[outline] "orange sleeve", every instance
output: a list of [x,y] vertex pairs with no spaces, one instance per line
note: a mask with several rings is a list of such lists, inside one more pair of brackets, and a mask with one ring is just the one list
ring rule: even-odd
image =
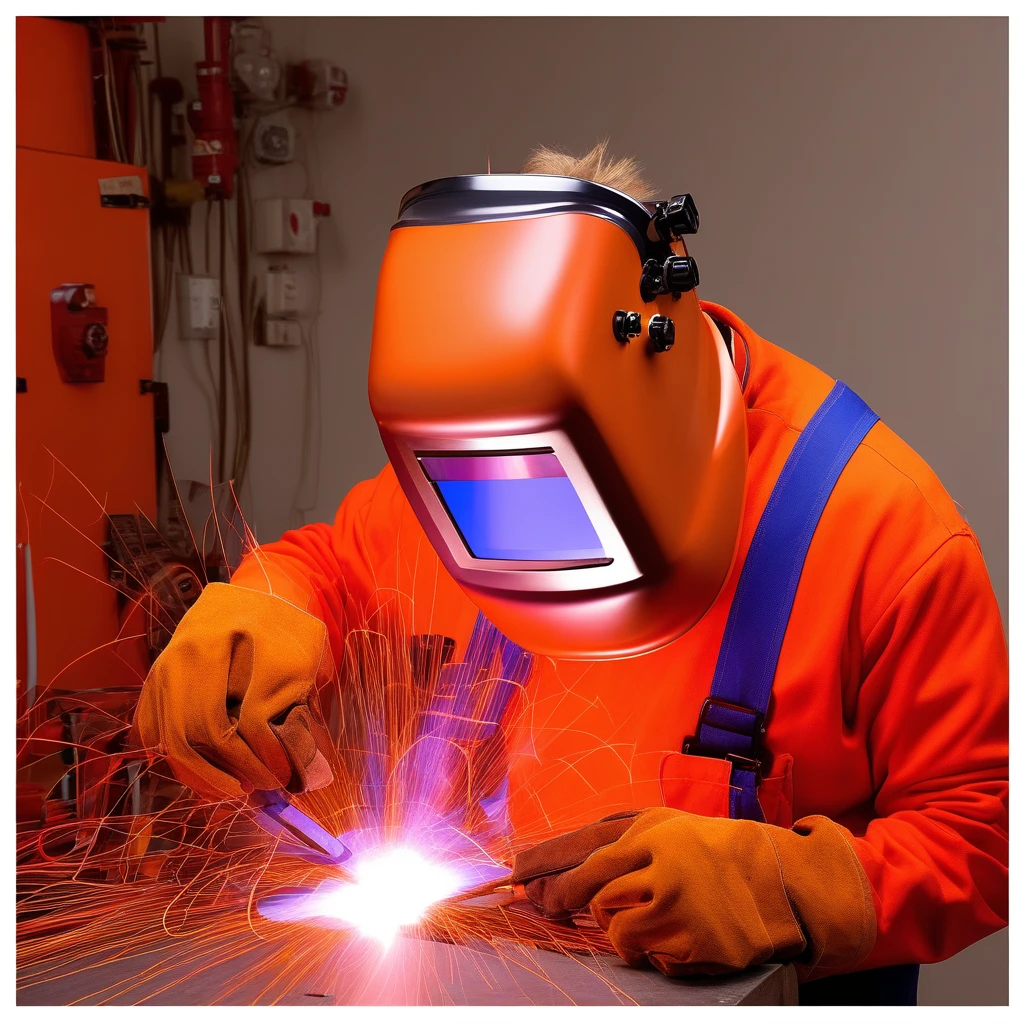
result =
[[867,638],[860,699],[871,723],[868,740],[876,793],[873,819],[854,843],[873,890],[878,924],[877,944],[861,969],[889,964],[937,962],[1006,925],[1008,912],[1008,657],[999,611],[977,541],[970,532],[951,535],[905,584]]
[[374,586],[374,572],[367,539],[367,520],[383,474],[357,484],[340,504],[333,526],[319,522],[286,532],[279,541],[255,546],[245,557],[231,579],[232,584],[273,594],[320,618],[327,627],[336,664],[340,656],[344,630],[360,620]]

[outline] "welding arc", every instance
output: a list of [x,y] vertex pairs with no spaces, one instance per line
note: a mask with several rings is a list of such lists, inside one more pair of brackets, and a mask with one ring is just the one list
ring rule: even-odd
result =
[[[431,711],[446,708],[448,675],[440,674],[441,658],[415,658],[407,616],[390,602],[373,617],[372,628],[352,628],[346,636],[343,656],[320,694],[335,723],[325,753],[334,779],[321,790],[279,797],[325,831],[312,845],[306,824],[291,835],[270,834],[259,827],[251,801],[209,799],[182,788],[153,750],[140,753],[130,777],[138,813],[124,814],[125,760],[136,760],[128,750],[112,757],[107,741],[114,715],[100,709],[82,716],[89,728],[76,747],[80,797],[76,804],[48,800],[37,822],[18,822],[18,983],[27,990],[50,969],[65,974],[86,957],[125,962],[125,979],[98,996],[107,1002],[136,995],[142,981],[134,975],[134,955],[175,941],[174,958],[160,957],[148,979],[170,985],[170,969],[192,973],[238,949],[252,955],[251,974],[286,977],[296,959],[331,970],[340,954],[359,970],[368,956],[365,942],[388,915],[373,901],[392,896],[411,903],[392,914],[398,929],[419,938],[461,945],[483,942],[500,952],[503,942],[572,954],[615,953],[604,931],[580,922],[544,919],[507,876],[475,886],[475,868],[507,864],[507,836],[480,808],[485,795],[496,792],[508,764],[495,747],[473,749],[463,776],[446,759],[453,742],[442,730],[438,745],[424,746],[424,716],[434,728],[461,727],[464,719]],[[404,848],[421,854],[426,866],[450,869],[457,877],[440,892],[455,893],[461,878],[474,888],[436,899],[432,881],[391,875],[387,853]],[[488,692],[500,683],[501,648],[481,639],[485,649],[473,655],[473,664],[491,667],[473,679]],[[276,919],[263,912],[271,896],[299,908],[315,894],[327,915]],[[337,910],[339,895],[367,913],[355,923]],[[352,869],[332,859],[334,837],[352,852]],[[214,1002],[229,1002],[238,995],[233,981],[216,992]],[[109,793],[115,804],[101,804],[92,793]],[[383,854],[384,870],[365,872]]]

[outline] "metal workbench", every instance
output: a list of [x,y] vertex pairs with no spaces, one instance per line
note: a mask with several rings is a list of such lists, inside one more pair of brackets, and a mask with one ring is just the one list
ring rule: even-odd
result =
[[83,960],[54,967],[30,979],[19,969],[17,1001],[19,1005],[367,1005],[763,1005],[796,1004],[797,982],[793,966],[765,965],[731,977],[671,980],[652,970],[633,970],[615,957],[600,955],[571,956],[509,944],[459,946],[402,937],[382,956],[378,949],[342,941],[335,962],[293,965],[282,979],[280,969],[268,971],[266,951],[244,953],[200,968],[180,965],[189,959],[184,941],[170,942],[160,950],[107,962]]

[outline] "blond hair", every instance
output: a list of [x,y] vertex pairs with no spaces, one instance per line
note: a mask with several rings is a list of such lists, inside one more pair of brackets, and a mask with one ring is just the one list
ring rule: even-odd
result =
[[540,146],[532,152],[521,168],[520,173],[557,175],[585,179],[617,189],[642,202],[653,201],[658,194],[643,176],[642,167],[637,159],[631,156],[613,158],[607,153],[608,143],[606,138],[582,156],[576,156],[561,150]]

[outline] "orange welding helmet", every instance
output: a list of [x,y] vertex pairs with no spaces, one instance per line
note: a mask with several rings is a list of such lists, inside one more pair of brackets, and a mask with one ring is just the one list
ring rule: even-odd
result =
[[490,621],[514,642],[540,655],[594,659],[639,654],[670,642],[695,624],[720,592],[735,554],[742,511],[747,453],[746,420],[739,384],[721,334],[697,304],[697,266],[681,239],[698,228],[697,212],[689,195],[647,205],[610,187],[570,177],[513,174],[451,177],[426,183],[405,194],[386,249],[378,283],[369,374],[369,398],[385,448],[408,499],[446,568]]

